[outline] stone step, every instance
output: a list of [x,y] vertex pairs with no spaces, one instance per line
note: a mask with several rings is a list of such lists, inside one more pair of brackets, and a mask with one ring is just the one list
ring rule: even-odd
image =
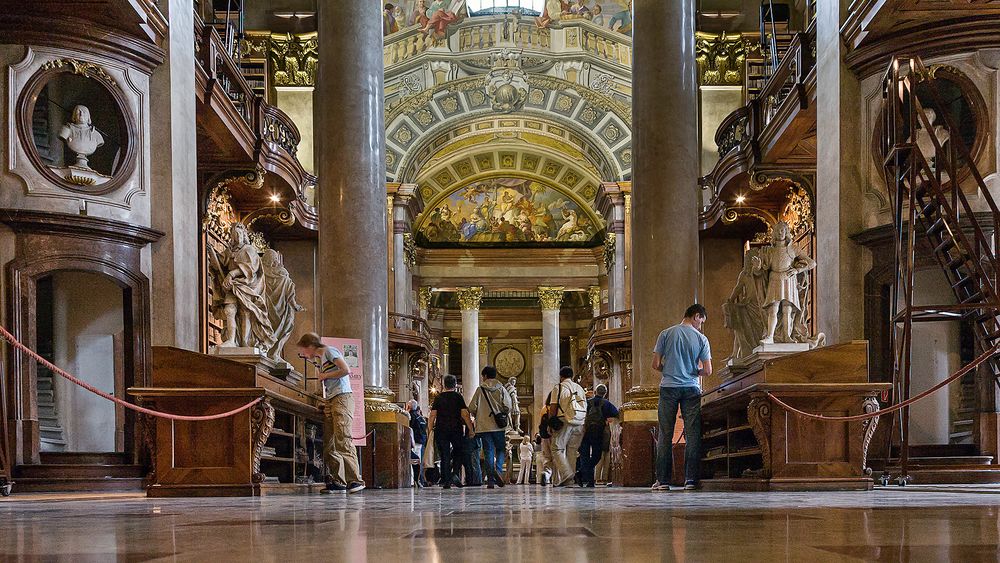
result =
[[120,492],[131,491],[139,492],[143,490],[143,480],[139,478],[112,478],[108,479],[68,478],[55,480],[51,479],[27,478],[16,478],[14,487],[17,492],[81,492],[104,491],[116,491]]
[[102,465],[127,465],[131,463],[131,458],[127,454],[116,452],[54,452],[50,453],[40,453],[40,464]]
[[[1000,483],[1000,466],[990,466],[996,469],[988,469],[981,466],[974,467],[930,468],[910,467],[909,472],[911,479],[911,484],[995,484]],[[894,478],[899,475],[899,467],[893,467],[889,469],[889,474]]]
[[65,478],[74,479],[141,478],[144,474],[143,467],[139,465],[107,465],[85,464],[26,464],[15,467],[15,478],[32,478],[54,480],[59,480]]

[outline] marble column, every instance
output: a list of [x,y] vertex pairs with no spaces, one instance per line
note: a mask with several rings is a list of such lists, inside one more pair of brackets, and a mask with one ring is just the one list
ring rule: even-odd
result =
[[154,70],[150,79],[150,110],[156,117],[156,125],[151,128],[151,145],[157,147],[156,156],[152,161],[151,226],[167,234],[151,246],[152,262],[151,291],[156,297],[151,303],[152,344],[199,351],[201,328],[200,311],[198,306],[201,282],[196,254],[199,248],[200,223],[198,217],[199,202],[198,195],[196,120],[195,77],[195,44],[192,2],[183,0],[171,0],[158,3],[171,26],[165,46],[166,62]]
[[490,338],[481,336],[479,338],[479,358],[480,374],[483,368],[490,364],[489,343]]
[[479,309],[483,295],[483,287],[459,288],[458,295],[462,319],[462,370],[461,379],[463,390],[463,395],[467,401],[471,401],[472,396],[479,385],[480,373],[479,322]]
[[441,341],[441,360],[442,364],[441,367],[442,379],[444,375],[450,374],[450,351],[449,353],[451,339],[448,337],[443,337]]
[[[532,336],[530,339],[530,346],[532,357],[532,369],[533,395],[534,401],[530,418],[534,427],[530,429],[529,435],[533,436],[537,432],[541,416],[541,410],[544,404],[546,395],[550,390],[544,387],[544,380],[543,376],[544,368],[544,347],[543,338],[539,336]],[[535,453],[536,475],[542,475],[543,467],[543,462],[540,450]]]
[[559,316],[564,294],[564,287],[539,287],[538,292],[542,311],[543,369],[542,373],[543,393],[546,393],[559,382],[560,354]]
[[575,336],[569,336],[569,364],[573,369],[575,373],[579,376],[579,361],[578,347],[579,339]]
[[411,290],[412,269],[415,265],[411,228],[413,219],[410,205],[416,193],[417,186],[413,184],[401,184],[391,186],[390,202],[389,207],[392,214],[392,235],[393,311],[401,314],[412,315]]
[[392,396],[387,387],[388,349],[388,265],[384,120],[381,4],[367,3],[357,6],[334,2],[322,2],[318,4],[319,65],[314,95],[315,107],[317,175],[323,180],[318,199],[320,221],[319,238],[320,322],[323,335],[362,339],[366,396],[384,400]]
[[[653,482],[650,429],[656,426],[656,407],[659,376],[651,367],[651,356],[657,335],[662,329],[679,321],[687,307],[697,300],[699,257],[698,211],[699,207],[699,112],[694,41],[696,0],[635,0],[634,5],[633,50],[633,114],[636,125],[633,130],[633,150],[634,160],[632,193],[631,278],[633,321],[632,349],[635,358],[634,383],[624,408],[623,445],[628,463],[622,482],[630,486],[647,486]],[[663,259],[663,248],[671,248],[670,259]]]
[[832,0],[817,3],[817,59],[816,66],[817,90],[816,245],[824,251],[818,253],[816,273],[817,291],[816,297],[818,330],[826,334],[828,344],[833,344],[863,337],[864,317],[864,273],[862,248],[849,237],[863,229],[861,210],[864,203],[860,148],[861,126],[858,108],[862,107],[859,81],[842,61],[846,52],[839,31],[847,13],[848,0]]

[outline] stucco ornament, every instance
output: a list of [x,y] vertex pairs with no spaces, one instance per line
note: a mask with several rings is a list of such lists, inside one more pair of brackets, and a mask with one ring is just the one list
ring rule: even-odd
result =
[[527,99],[529,87],[525,73],[521,67],[521,52],[508,49],[503,49],[491,55],[491,70],[486,79],[486,91],[491,101],[493,110],[502,113],[511,113],[522,109]]

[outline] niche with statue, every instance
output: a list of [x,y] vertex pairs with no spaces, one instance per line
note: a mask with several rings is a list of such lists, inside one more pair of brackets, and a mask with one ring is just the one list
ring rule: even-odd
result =
[[28,155],[38,169],[52,182],[66,189],[91,193],[107,193],[119,187],[135,165],[133,122],[124,100],[112,77],[95,64],[56,60],[46,64],[28,83],[22,96],[19,134]]

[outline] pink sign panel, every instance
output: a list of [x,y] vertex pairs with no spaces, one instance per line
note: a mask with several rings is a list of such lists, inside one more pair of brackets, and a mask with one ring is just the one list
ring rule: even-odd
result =
[[353,442],[355,446],[366,446],[365,436],[366,432],[364,400],[363,365],[363,358],[362,343],[360,339],[324,337],[320,339],[324,345],[335,348],[341,352],[350,370],[349,378],[354,402],[354,413],[352,431]]

